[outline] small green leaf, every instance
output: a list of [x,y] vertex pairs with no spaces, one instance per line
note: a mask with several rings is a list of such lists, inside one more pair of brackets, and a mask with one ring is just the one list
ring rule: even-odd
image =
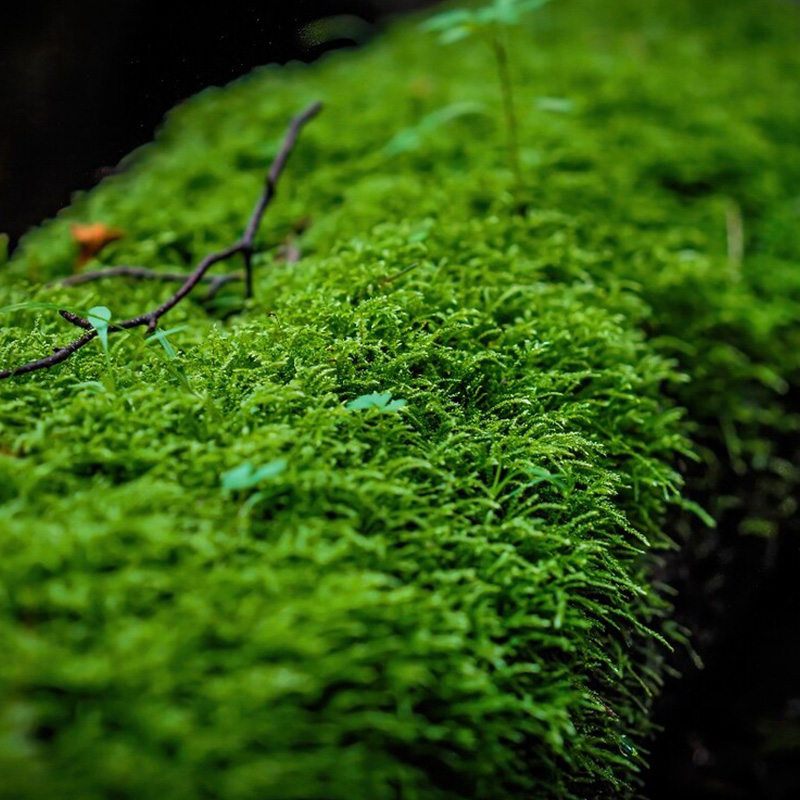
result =
[[257,469],[255,473],[256,480],[260,481],[269,478],[274,477],[281,473],[286,469],[287,463],[286,459],[277,459]]
[[716,528],[716,522],[712,516],[701,506],[695,502],[679,496],[675,501],[678,506],[698,517],[705,525],[711,528]]
[[222,474],[221,479],[222,487],[229,491],[251,487],[253,484],[253,468],[251,464],[247,463],[239,466]]
[[422,29],[429,32],[439,32],[446,31],[456,26],[468,24],[474,21],[475,16],[473,12],[463,9],[456,9],[437,14],[429,19],[422,25]]
[[108,354],[108,325],[112,315],[110,310],[106,307],[102,306],[97,306],[90,309],[87,314],[87,318],[96,330],[104,351]]
[[401,153],[413,151],[419,149],[422,143],[422,138],[418,127],[414,128],[407,128],[398,132],[387,144],[384,148],[384,154],[388,156],[393,156]]
[[495,0],[474,11],[459,9],[438,14],[427,21],[423,26],[424,30],[440,34],[439,41],[443,44],[455,43],[471,35],[498,25],[510,27],[520,24],[523,16],[544,6],[550,0]]
[[230,491],[240,490],[252,488],[264,480],[277,476],[286,469],[287,463],[286,459],[277,459],[255,469],[250,463],[245,463],[222,474],[221,481],[223,489]]
[[177,352],[171,343],[168,338],[169,333],[174,332],[175,329],[168,331],[163,331],[159,328],[152,336],[148,338],[147,342],[156,341],[160,343],[170,359],[177,359]]
[[455,43],[471,36],[475,29],[475,25],[460,25],[462,26],[455,27],[443,32],[439,38],[439,42],[446,45]]
[[550,0],[494,0],[494,3],[478,12],[478,16],[483,20],[509,26],[518,25],[524,15],[539,9]]
[[391,393],[374,393],[360,396],[352,401],[348,402],[346,407],[350,410],[362,410],[375,407],[380,408],[384,408],[391,399]]
[[460,102],[439,108],[423,117],[416,125],[399,131],[387,144],[382,151],[387,156],[393,156],[420,149],[427,137],[431,136],[441,127],[450,122],[466,116],[484,115],[488,113],[486,105],[473,102]]
[[406,406],[407,402],[401,399],[391,400],[392,396],[391,392],[386,393],[376,393],[363,395],[347,403],[346,408],[350,410],[365,410],[371,408],[377,408],[388,411],[393,411],[398,410]]

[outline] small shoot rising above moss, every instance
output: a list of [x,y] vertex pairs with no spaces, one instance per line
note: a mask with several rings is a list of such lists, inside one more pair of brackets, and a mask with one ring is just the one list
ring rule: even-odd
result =
[[364,410],[372,408],[377,408],[386,411],[396,411],[406,406],[406,401],[401,399],[392,400],[392,395],[390,391],[386,393],[377,393],[362,395],[347,403],[346,408],[349,410]]
[[220,480],[223,489],[227,491],[235,491],[253,488],[263,481],[281,474],[286,468],[288,462],[284,459],[277,459],[258,467],[254,467],[251,463],[247,462],[222,474]]
[[444,12],[433,17],[424,24],[425,30],[438,33],[440,44],[451,44],[475,35],[482,37],[490,46],[494,55],[503,107],[509,163],[514,179],[517,195],[521,194],[523,183],[519,141],[519,126],[515,101],[508,40],[510,29],[520,25],[525,15],[546,5],[550,0],[494,0],[486,5],[475,10],[455,9]]

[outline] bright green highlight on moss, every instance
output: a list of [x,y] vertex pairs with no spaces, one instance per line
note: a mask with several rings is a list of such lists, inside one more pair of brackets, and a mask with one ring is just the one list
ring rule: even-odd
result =
[[[472,39],[441,49],[411,21],[361,52],[339,55],[311,68],[265,69],[221,91],[211,90],[174,111],[155,146],[132,156],[127,173],[109,180],[31,236],[0,275],[0,356],[4,367],[39,357],[74,333],[52,309],[106,307],[124,319],[167,297],[170,287],[122,281],[65,289],[44,285],[73,268],[69,223],[101,221],[127,232],[103,254],[110,263],[176,269],[237,238],[290,117],[311,100],[324,99],[327,110],[304,133],[258,241],[256,298],[242,310],[237,286],[224,287],[210,310],[193,298],[173,309],[162,334],[116,333],[104,349],[88,347],[61,367],[0,383],[0,797],[73,797],[363,800],[445,798],[620,798],[630,793],[646,760],[649,703],[660,687],[664,640],[678,641],[667,604],[649,581],[649,563],[670,541],[667,508],[719,515],[731,501],[719,496],[717,475],[744,475],[761,503],[743,522],[744,531],[769,532],[790,507],[797,469],[783,443],[798,430],[785,399],[798,389],[800,290],[797,8],[776,1],[564,0],[544,7],[512,33],[528,209],[520,215],[495,118],[501,113],[489,55]],[[275,260],[282,242],[308,217],[300,264]],[[681,476],[695,462],[706,484],[683,488]],[[731,243],[741,222],[744,258]]]
[[402,400],[391,400],[392,396],[390,392],[385,393],[375,393],[363,395],[347,403],[347,408],[351,410],[363,410],[371,408],[375,408],[387,411],[391,411],[401,409],[406,405],[406,401]]

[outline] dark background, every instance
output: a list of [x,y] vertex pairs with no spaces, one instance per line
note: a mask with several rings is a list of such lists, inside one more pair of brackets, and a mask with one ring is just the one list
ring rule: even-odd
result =
[[89,188],[132,149],[150,140],[162,117],[176,103],[210,85],[224,84],[261,64],[299,59],[312,60],[328,49],[353,43],[346,35],[315,45],[304,43],[297,32],[312,20],[335,15],[355,15],[369,24],[352,25],[353,37],[362,39],[393,15],[432,4],[436,0],[262,0],[258,3],[229,0],[204,4],[181,5],[145,0],[32,0],[7,4],[0,17],[0,232],[7,232],[14,242],[23,232],[68,204],[72,191]]

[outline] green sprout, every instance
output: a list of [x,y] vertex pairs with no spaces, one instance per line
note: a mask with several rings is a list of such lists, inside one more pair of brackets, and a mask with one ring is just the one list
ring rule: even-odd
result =
[[362,395],[346,404],[347,410],[364,410],[372,408],[377,408],[384,411],[393,411],[398,410],[406,406],[406,401],[401,399],[392,400],[392,392]]
[[168,338],[169,335],[183,330],[188,326],[182,325],[165,331],[159,328],[149,337],[145,340],[148,345],[152,342],[156,342],[160,344],[166,354],[167,358],[166,364],[167,368],[190,393],[195,394],[188,377],[185,371],[178,360],[178,352]]
[[524,15],[543,7],[550,0],[495,0],[475,10],[455,9],[441,13],[428,20],[424,27],[428,31],[439,33],[439,41],[443,44],[451,44],[475,35],[484,38],[490,46],[494,55],[504,110],[507,145],[510,165],[518,194],[522,190],[523,182],[519,142],[519,129],[510,64],[508,39],[510,30],[521,24]]
[[110,310],[104,306],[95,306],[90,309],[87,315],[87,318],[95,329],[104,351],[108,357],[108,326],[112,315]]
[[87,314],[87,319],[95,329],[105,355],[107,371],[106,376],[110,389],[116,390],[116,383],[112,367],[109,348],[108,335],[109,323],[112,317],[112,312],[106,306],[95,306],[90,309]]
[[286,468],[288,462],[284,459],[277,459],[256,468],[249,462],[245,463],[222,474],[221,481],[222,488],[227,491],[243,490],[253,488],[263,481],[281,474]]

